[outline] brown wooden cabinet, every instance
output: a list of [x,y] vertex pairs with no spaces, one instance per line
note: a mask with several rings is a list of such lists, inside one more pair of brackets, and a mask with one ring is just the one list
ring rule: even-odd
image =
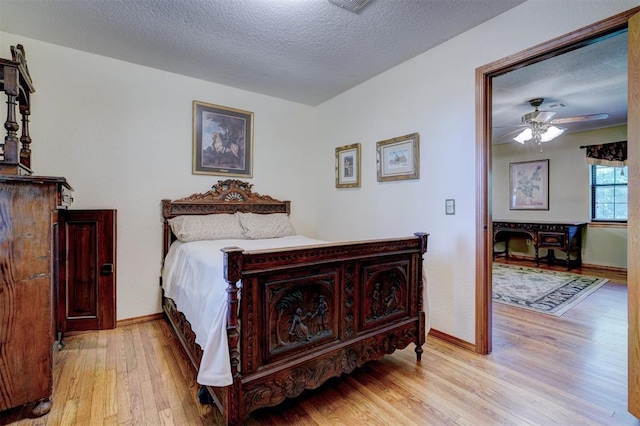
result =
[[66,207],[71,201],[70,193],[71,188],[64,177],[17,176],[0,176],[0,411],[21,405],[34,403],[33,414],[39,416],[47,413],[51,407],[53,352],[55,336],[55,304],[57,233],[58,210]]

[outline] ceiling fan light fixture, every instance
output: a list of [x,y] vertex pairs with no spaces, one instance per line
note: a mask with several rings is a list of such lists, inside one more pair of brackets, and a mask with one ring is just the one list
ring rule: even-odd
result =
[[564,133],[566,129],[557,127],[555,126],[551,126],[547,128],[545,132],[541,134],[540,141],[541,142],[547,142],[552,140]]
[[526,128],[520,133],[515,137],[513,139],[517,142],[523,144],[527,141],[531,139],[532,139],[533,136],[531,128]]
[[[555,125],[561,124],[604,119],[609,117],[609,113],[592,114],[573,116],[555,119],[551,119],[557,112],[545,110],[541,111],[538,109],[544,103],[544,98],[535,98],[528,101],[531,106],[534,107],[534,111],[524,114],[521,118],[523,124],[517,127],[525,127],[513,140],[521,144],[531,141],[540,147],[540,152],[542,152],[542,144],[553,140],[563,134],[567,129]],[[550,105],[558,109],[567,106],[560,102],[556,102]],[[513,134],[510,131],[509,135]]]

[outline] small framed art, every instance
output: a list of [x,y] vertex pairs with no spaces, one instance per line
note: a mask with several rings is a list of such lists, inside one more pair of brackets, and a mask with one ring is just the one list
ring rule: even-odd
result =
[[336,188],[349,188],[360,187],[360,143],[335,148],[336,161]]
[[193,101],[193,173],[228,176],[252,177],[253,122],[253,112]]
[[549,210],[549,159],[524,162],[510,163],[510,210]]
[[387,181],[413,179],[419,179],[419,133],[413,133],[407,135],[377,142],[377,178],[378,182]]

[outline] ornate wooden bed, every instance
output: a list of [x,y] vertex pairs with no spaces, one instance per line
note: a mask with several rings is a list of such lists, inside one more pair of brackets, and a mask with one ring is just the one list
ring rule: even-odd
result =
[[[351,372],[357,367],[414,343],[418,362],[421,357],[425,334],[425,315],[423,305],[423,255],[427,249],[428,234],[418,233],[408,238],[325,244],[281,250],[244,251],[237,247],[224,248],[224,278],[227,283],[227,334],[233,381],[231,386],[206,388],[228,424],[239,424],[255,409],[276,405],[285,399],[297,397],[306,389],[316,388],[330,378]],[[220,181],[208,192],[173,201],[162,200],[164,222],[164,256],[175,238],[167,220],[182,215],[204,215],[214,213],[250,212],[264,214],[290,212],[290,202],[278,200],[251,192],[252,184],[236,180]],[[199,369],[202,353],[189,324],[172,300],[163,296],[163,310],[195,368]],[[322,311],[321,332],[308,334],[299,340],[290,332],[295,324],[297,313],[316,312]]]

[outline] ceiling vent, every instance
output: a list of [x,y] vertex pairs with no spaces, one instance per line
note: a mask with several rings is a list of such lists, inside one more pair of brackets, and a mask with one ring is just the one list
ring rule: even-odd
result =
[[554,103],[550,103],[545,106],[545,109],[557,109],[566,107],[566,105],[564,103],[560,102],[552,102]]
[[355,13],[361,9],[372,0],[329,0],[329,2],[348,10]]

